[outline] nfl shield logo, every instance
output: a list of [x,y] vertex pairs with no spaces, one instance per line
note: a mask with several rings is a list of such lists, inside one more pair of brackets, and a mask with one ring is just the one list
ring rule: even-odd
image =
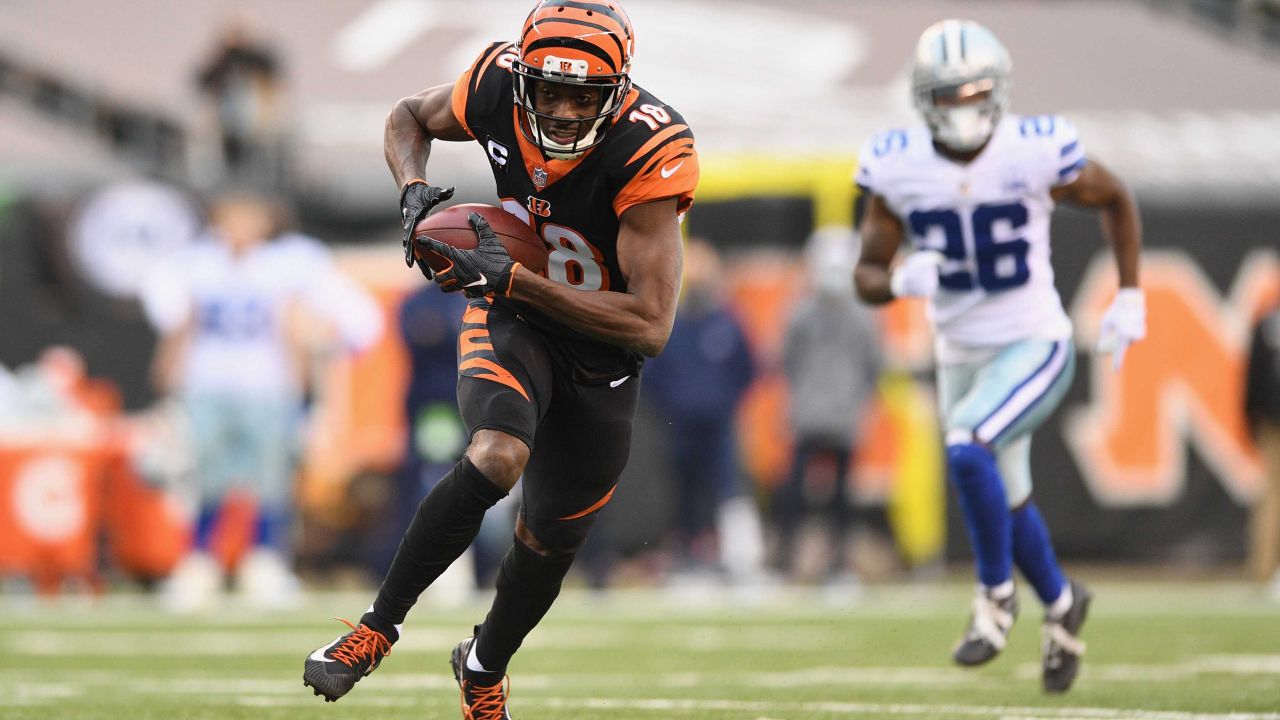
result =
[[534,171],[532,180],[535,186],[539,191],[546,187],[548,180],[548,176],[545,170],[538,166]]

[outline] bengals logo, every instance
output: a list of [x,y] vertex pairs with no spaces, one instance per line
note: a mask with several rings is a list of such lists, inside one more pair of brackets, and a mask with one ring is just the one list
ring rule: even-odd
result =
[[[1262,483],[1262,467],[1248,438],[1243,415],[1243,388],[1251,322],[1278,292],[1274,280],[1280,269],[1280,259],[1269,251],[1256,251],[1245,257],[1227,297],[1222,297],[1197,264],[1183,252],[1145,252],[1142,257],[1142,283],[1147,300],[1148,336],[1130,348],[1119,373],[1112,370],[1109,356],[1092,355],[1081,367],[1089,373],[1090,397],[1088,404],[1070,412],[1062,426],[1066,441],[1094,498],[1106,506],[1160,505],[1175,502],[1184,490],[1188,445],[1194,448],[1231,497],[1244,504],[1257,493]],[[1114,263],[1102,255],[1088,268],[1071,311],[1082,348],[1092,348],[1096,340],[1100,318],[1115,292]]]
[[533,214],[542,217],[550,217],[550,202],[533,196],[528,196],[526,208]]

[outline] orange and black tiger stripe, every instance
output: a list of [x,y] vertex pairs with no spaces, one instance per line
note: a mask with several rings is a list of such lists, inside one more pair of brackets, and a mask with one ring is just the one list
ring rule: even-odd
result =
[[677,213],[686,212],[692,203],[692,191],[696,186],[699,173],[698,161],[693,135],[688,126],[681,122],[674,122],[652,136],[631,155],[626,164],[627,170],[634,170],[631,177],[614,199],[614,209],[619,216],[628,208],[639,203],[666,197],[678,197]]
[[488,306],[479,304],[469,305],[464,314],[462,327],[459,337],[459,362],[458,371],[459,375],[491,380],[507,386],[517,391],[527,400],[531,400],[529,394],[519,381],[506,369],[500,363],[494,351],[488,326]]
[[454,116],[471,137],[475,137],[467,121],[466,112],[467,103],[471,96],[477,92],[487,69],[505,53],[514,51],[512,43],[493,43],[483,52],[476,62],[463,73],[455,83],[451,96],[451,105]]
[[522,60],[528,65],[538,68],[543,66],[543,50],[554,49],[557,56],[587,60],[591,75],[622,74],[628,72],[630,59],[634,51],[634,34],[630,20],[619,4],[610,0],[542,0],[528,15],[521,32],[520,47]]

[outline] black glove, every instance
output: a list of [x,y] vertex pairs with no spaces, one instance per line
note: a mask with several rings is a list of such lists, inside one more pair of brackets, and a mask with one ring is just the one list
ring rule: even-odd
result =
[[451,264],[450,268],[435,273],[435,281],[446,293],[461,290],[469,297],[478,297],[492,293],[505,296],[509,295],[515,269],[518,263],[512,259],[488,223],[480,214],[472,212],[468,218],[479,238],[477,248],[470,250],[462,250],[429,237],[425,238],[428,249],[446,258]]
[[[402,241],[406,264],[410,267],[414,266],[413,240],[412,236],[416,224],[437,204],[452,197],[455,187],[444,188],[432,186],[421,180],[412,180],[401,190],[400,203],[402,218],[403,236]],[[427,265],[420,263],[420,268],[427,279],[432,279],[432,272]]]

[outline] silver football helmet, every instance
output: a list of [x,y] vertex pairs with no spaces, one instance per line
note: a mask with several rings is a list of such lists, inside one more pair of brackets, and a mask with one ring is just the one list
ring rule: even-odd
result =
[[925,30],[918,41],[912,73],[912,87],[915,107],[922,115],[936,141],[952,150],[967,152],[981,147],[990,137],[1008,105],[1009,97],[1011,61],[1007,50],[988,29],[971,20],[949,19],[934,24]]

